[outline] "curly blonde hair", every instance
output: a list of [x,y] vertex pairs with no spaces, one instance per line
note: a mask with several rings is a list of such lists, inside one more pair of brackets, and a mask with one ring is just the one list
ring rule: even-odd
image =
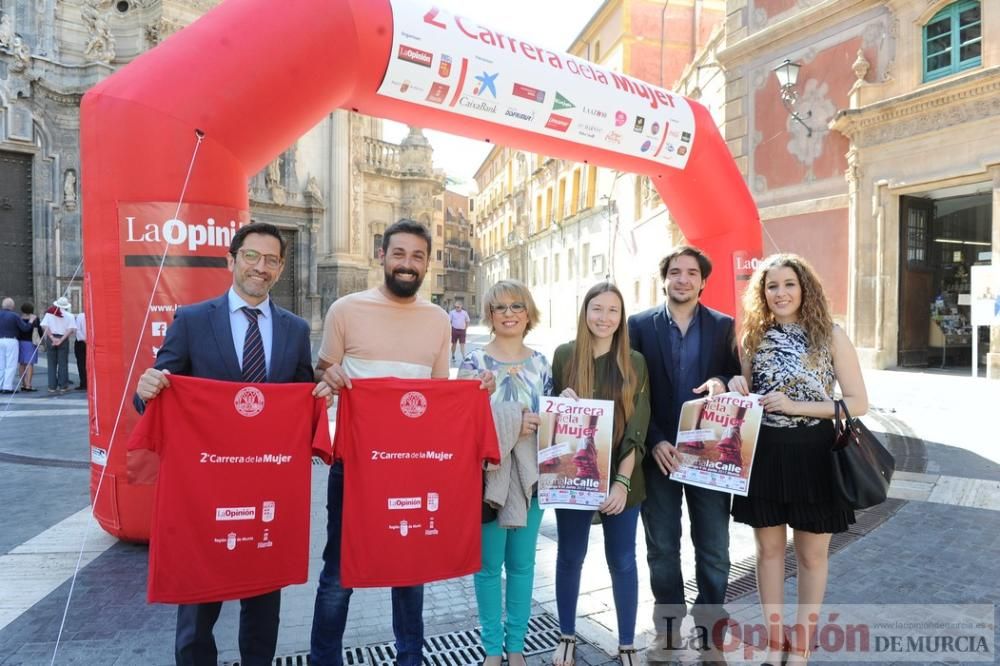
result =
[[759,263],[752,276],[742,299],[743,311],[743,321],[741,341],[741,349],[746,359],[752,358],[758,349],[767,330],[775,325],[775,318],[767,304],[765,293],[767,273],[775,269],[785,267],[792,269],[796,274],[801,290],[801,304],[797,314],[797,322],[806,332],[811,356],[831,346],[834,325],[828,302],[821,282],[813,267],[801,256],[789,253],[780,253],[769,256]]

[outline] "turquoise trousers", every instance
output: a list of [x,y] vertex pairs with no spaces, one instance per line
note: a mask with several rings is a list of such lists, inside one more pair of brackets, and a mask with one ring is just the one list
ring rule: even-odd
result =
[[[505,646],[508,653],[521,653],[524,649],[524,641],[531,610],[536,544],[542,513],[537,498],[533,498],[528,513],[526,527],[512,529],[502,528],[496,520],[482,525],[482,570],[473,576],[482,632],[482,640],[487,656],[501,656]],[[502,568],[506,574],[506,623],[502,622],[503,607],[501,577]]]

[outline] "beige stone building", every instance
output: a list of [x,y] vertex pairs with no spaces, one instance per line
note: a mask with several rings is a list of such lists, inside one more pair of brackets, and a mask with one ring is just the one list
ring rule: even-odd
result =
[[340,157],[349,159],[351,195],[343,199],[344,205],[351,206],[345,217],[352,234],[362,237],[365,250],[360,254],[353,251],[320,259],[320,272],[327,270],[338,279],[330,281],[331,291],[327,303],[332,302],[338,296],[381,284],[384,273],[377,256],[386,227],[403,217],[422,222],[432,232],[432,255],[419,295],[442,305],[445,288],[445,250],[444,211],[445,173],[432,167],[432,148],[420,129],[414,127],[399,145],[381,140],[382,120],[350,114],[360,125],[352,127],[353,135],[346,155]]
[[468,196],[446,189],[443,196],[444,204],[444,266],[445,274],[443,298],[441,305],[446,309],[450,309],[456,301],[461,301],[474,321],[479,315],[475,278],[477,257],[472,243],[472,233],[470,200]]
[[[79,104],[86,90],[219,3],[213,0],[0,0],[0,267],[0,295],[46,303],[66,291],[79,309],[85,268],[82,264],[80,193],[87,176],[79,171]],[[432,168],[432,148],[418,129],[398,145],[382,141],[382,121],[336,109],[248,182],[251,219],[278,224],[289,245],[286,270],[272,292],[276,301],[306,318],[318,333],[327,306],[339,296],[379,283],[382,278],[376,247],[386,226],[403,216],[418,219],[431,227],[437,251],[444,250],[444,174]],[[442,254],[434,254],[422,294],[439,302],[444,294],[445,266]]]
[[[1000,377],[1000,327],[970,327],[973,302],[988,294],[973,293],[971,275],[992,264],[1000,244],[1000,7],[994,0],[731,0],[727,3],[726,42],[718,56],[727,73],[725,135],[760,207],[766,248],[802,252],[821,272],[838,319],[845,323],[866,367],[943,366],[968,371],[977,345],[979,366],[988,365],[989,377]],[[774,69],[786,59],[800,66],[794,98],[786,111]]]

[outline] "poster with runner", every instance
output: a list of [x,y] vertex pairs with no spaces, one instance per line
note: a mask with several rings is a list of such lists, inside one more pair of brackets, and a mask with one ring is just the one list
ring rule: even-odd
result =
[[553,397],[544,397],[540,404],[541,423],[538,433],[538,458],[539,472],[538,491],[539,505],[544,508],[563,508],[593,510],[602,503],[608,494],[613,432],[614,403],[610,401]]
[[680,469],[669,476],[676,481],[743,496],[747,495],[755,449],[763,412],[759,395],[753,394],[745,396],[732,392],[686,402],[682,406],[676,442],[677,449],[681,459]]

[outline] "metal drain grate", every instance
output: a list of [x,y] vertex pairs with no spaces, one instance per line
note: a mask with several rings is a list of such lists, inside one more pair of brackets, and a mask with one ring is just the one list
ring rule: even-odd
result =
[[561,635],[558,622],[554,616],[546,613],[534,616],[529,619],[528,630],[525,640],[525,655],[529,656],[555,650],[558,644]]
[[[454,631],[425,638],[423,646],[423,666],[472,666],[485,660],[485,652],[481,644],[479,628],[472,630]],[[558,623],[554,617],[548,614],[539,614],[529,619],[524,652],[526,657],[552,651],[556,648],[560,634]],[[343,654],[344,664],[348,666],[394,666],[396,662],[396,652],[392,641],[363,647],[345,648]],[[273,662],[274,666],[309,666],[308,652],[296,654],[277,656]],[[223,666],[240,666],[240,660],[224,662]]]

